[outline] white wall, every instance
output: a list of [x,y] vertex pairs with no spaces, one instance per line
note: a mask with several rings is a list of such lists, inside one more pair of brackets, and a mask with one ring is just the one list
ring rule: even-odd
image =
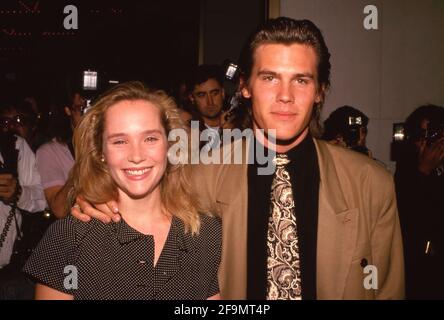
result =
[[[336,107],[347,104],[357,107],[370,117],[368,145],[373,152],[374,156],[386,163],[393,170],[395,164],[390,162],[390,146],[393,122],[401,122],[419,105],[429,103],[444,105],[444,0],[280,0],[280,14],[297,19],[310,19],[322,30],[331,54],[332,72],[332,87],[324,108],[323,115],[324,120]],[[362,10],[369,4],[375,5],[378,10],[379,30],[366,30],[363,25],[365,15]]]

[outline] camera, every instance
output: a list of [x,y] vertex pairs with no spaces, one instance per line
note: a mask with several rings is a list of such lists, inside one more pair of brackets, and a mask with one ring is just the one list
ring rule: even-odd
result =
[[431,121],[428,126],[428,127],[425,131],[425,138],[426,142],[429,146],[433,144],[443,137],[444,137],[444,123],[435,123]]
[[348,119],[346,128],[344,132],[344,140],[348,147],[353,148],[357,146],[360,139],[360,131],[363,126],[363,120],[361,116],[349,116]]
[[225,92],[226,105],[229,112],[230,112],[239,107],[240,103],[240,97],[241,97],[239,85],[240,85],[240,69],[238,65],[234,62],[230,60],[225,60],[224,65],[223,63],[224,69],[224,82],[223,84]]
[[406,138],[405,127],[404,123],[394,123],[393,126],[393,130],[392,141],[395,142],[405,141]]

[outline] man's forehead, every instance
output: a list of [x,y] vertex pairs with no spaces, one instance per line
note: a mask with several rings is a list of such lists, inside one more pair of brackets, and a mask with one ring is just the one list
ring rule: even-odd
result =
[[255,51],[252,68],[255,70],[255,73],[265,71],[274,71],[277,73],[292,73],[311,74],[315,76],[317,75],[318,59],[317,54],[315,50],[312,46],[298,43],[285,44],[275,43],[266,43],[258,46]]
[[207,91],[217,89],[221,89],[222,87],[218,80],[217,80],[213,78],[209,78],[209,79],[199,84],[196,84],[193,91],[197,92],[198,91]]
[[14,109],[11,109],[7,110],[0,112],[0,116],[7,118],[11,118],[17,115],[19,115],[19,113]]
[[258,56],[262,57],[272,58],[276,58],[276,55],[284,53],[297,55],[301,55],[303,54],[311,56],[318,62],[318,55],[315,49],[312,45],[308,44],[303,44],[295,42],[293,43],[265,43],[261,44],[254,50],[253,55],[253,63],[256,62]]

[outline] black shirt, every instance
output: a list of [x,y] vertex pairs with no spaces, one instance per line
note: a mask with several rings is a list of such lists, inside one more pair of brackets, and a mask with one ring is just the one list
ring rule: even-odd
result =
[[[178,218],[173,217],[167,240],[155,267],[154,264],[154,238],[150,235],[145,235],[133,229],[122,219],[117,223],[104,224],[97,220],[85,223],[70,217],[57,221],[51,226],[25,266],[23,270],[38,282],[65,293],[73,295],[75,299],[205,299],[219,292],[217,276],[221,250],[221,225],[218,219],[202,215],[200,234],[193,237],[190,233],[184,233],[184,224]],[[67,276],[74,275],[72,267],[65,270],[66,266],[75,266],[77,273],[77,289],[72,289],[73,280],[65,288]]]
[[[316,150],[312,137],[308,135],[301,143],[286,153],[290,160],[290,164],[286,166],[290,174],[295,204],[295,211],[299,241],[299,245],[301,272],[302,299],[316,299],[316,255],[318,215],[319,177],[319,168]],[[266,299],[267,283],[267,234],[271,203],[270,198],[271,186],[274,175],[257,175],[257,169],[260,164],[254,163],[248,166],[248,241],[247,274],[247,299]],[[259,143],[256,139],[254,143]]]
[[444,173],[439,174],[439,170],[433,170],[430,175],[424,175],[418,171],[418,155],[412,146],[411,153],[407,153],[397,163],[395,178],[398,208],[403,238],[404,257],[405,263],[406,299],[444,299],[444,222]]

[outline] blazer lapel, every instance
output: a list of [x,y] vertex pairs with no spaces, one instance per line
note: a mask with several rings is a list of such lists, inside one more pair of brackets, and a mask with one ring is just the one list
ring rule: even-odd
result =
[[358,209],[348,207],[337,173],[333,156],[329,151],[325,143],[314,140],[317,151],[320,173],[318,224],[317,263],[317,291],[318,299],[342,299],[348,274],[350,268],[357,236],[358,224]]
[[[219,166],[220,170],[218,173],[216,192],[216,204],[219,212],[223,212],[222,222],[223,244],[222,257],[219,274],[222,299],[235,299],[239,300],[246,299],[247,274],[247,227],[248,221],[247,217],[248,211],[248,183],[247,179],[248,165],[248,159],[244,158],[241,164],[226,164]],[[246,155],[245,151],[249,144],[248,140],[239,139],[231,145],[232,149],[230,155],[237,151],[242,151],[242,155]]]

